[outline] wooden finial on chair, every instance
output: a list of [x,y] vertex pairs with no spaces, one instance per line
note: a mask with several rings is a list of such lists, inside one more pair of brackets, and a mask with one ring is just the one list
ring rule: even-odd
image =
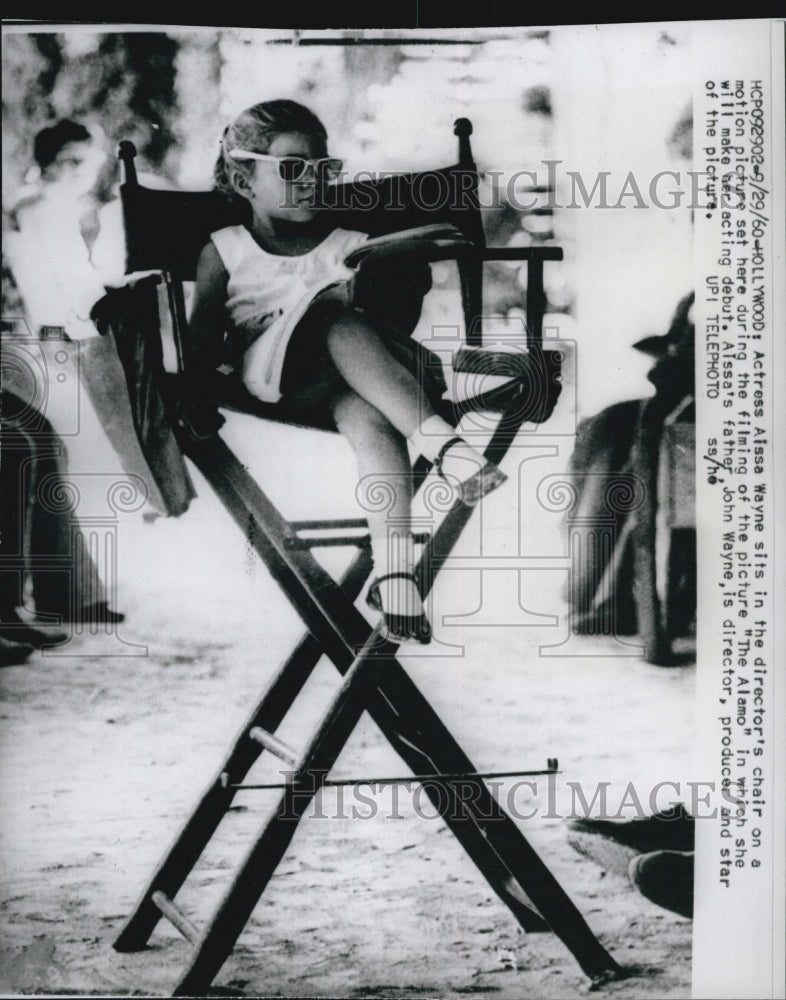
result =
[[135,186],[138,182],[134,161],[137,153],[136,147],[131,141],[125,140],[119,143],[117,152],[117,156],[121,161],[123,165],[124,183]]
[[458,138],[458,143],[459,163],[468,166],[474,166],[474,162],[471,149],[469,138],[473,131],[473,126],[469,119],[465,118],[458,118],[454,124],[454,133]]

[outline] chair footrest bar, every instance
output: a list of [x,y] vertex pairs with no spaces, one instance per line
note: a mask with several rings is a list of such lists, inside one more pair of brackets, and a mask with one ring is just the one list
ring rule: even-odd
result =
[[367,529],[368,525],[366,519],[356,518],[342,518],[338,519],[317,519],[293,521],[289,522],[292,529],[297,532],[304,530],[360,529]]
[[[517,770],[498,772],[462,772],[448,773],[438,772],[396,777],[363,777],[343,779],[327,779],[321,782],[321,787],[344,787],[361,784],[375,785],[379,786],[384,785],[422,783],[426,782],[435,783],[500,779],[511,777],[540,776],[562,773],[558,770],[557,760],[549,757],[547,768],[535,770]],[[228,787],[237,790],[268,790],[286,788],[289,784],[280,782],[263,784],[245,783],[232,784]]]
[[249,737],[262,746],[275,756],[291,766],[295,766],[299,759],[298,755],[295,750],[291,748],[271,733],[260,727],[253,727],[249,732]]
[[370,545],[369,534],[361,535],[320,536],[304,538],[296,536],[287,537],[284,542],[285,547],[290,550],[305,550],[318,547],[331,547],[354,546],[364,549]]
[[[284,536],[283,544],[287,550],[306,550],[317,547],[355,546],[359,548],[367,548],[370,544],[367,521],[359,519],[336,519],[332,521],[298,521],[290,522],[290,527],[296,534]],[[325,532],[340,529],[352,529],[363,530],[363,534],[339,535],[320,534],[302,538],[298,532],[307,531],[316,531]],[[430,532],[413,533],[414,544],[425,545],[430,539]]]
[[196,925],[179,909],[174,902],[161,891],[153,892],[151,899],[153,903],[178,931],[192,944],[196,946],[200,937],[200,932]]

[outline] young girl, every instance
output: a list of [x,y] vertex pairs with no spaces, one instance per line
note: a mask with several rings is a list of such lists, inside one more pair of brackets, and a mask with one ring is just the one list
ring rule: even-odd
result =
[[[395,642],[413,638],[428,643],[431,632],[414,576],[415,558],[410,512],[412,488],[408,441],[454,484],[465,504],[472,505],[507,478],[464,440],[433,410],[414,343],[409,351],[398,342],[386,342],[361,310],[352,306],[348,281],[353,275],[343,259],[368,239],[365,233],[336,229],[327,232],[316,207],[318,187],[338,178],[342,163],[328,157],[326,129],[312,112],[291,100],[260,103],[244,111],[224,132],[215,171],[216,188],[232,199],[244,199],[249,209],[247,224],[216,231],[200,255],[190,325],[196,349],[206,356],[226,329],[243,345],[242,379],[248,390],[260,400],[277,402],[296,420],[325,407],[355,452],[370,534],[376,576],[367,594],[368,605],[384,614],[382,633]],[[373,501],[386,498],[384,509]]]

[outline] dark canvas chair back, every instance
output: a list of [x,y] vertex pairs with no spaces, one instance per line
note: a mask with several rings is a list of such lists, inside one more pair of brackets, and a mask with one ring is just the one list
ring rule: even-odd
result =
[[451,223],[478,247],[485,245],[478,200],[478,176],[474,167],[457,164],[442,169],[410,174],[399,174],[373,180],[342,184],[328,189],[326,215],[329,226],[362,231],[374,237],[406,229],[438,223]]
[[[338,227],[360,231],[376,236],[434,223],[452,223],[479,248],[485,244],[478,200],[478,176],[469,151],[468,137],[471,126],[465,119],[456,123],[455,132],[459,139],[459,163],[442,169],[348,182],[328,188],[321,217],[327,230]],[[182,280],[193,279],[198,255],[213,232],[226,226],[242,224],[245,220],[244,205],[233,204],[217,192],[190,192],[150,189],[139,184],[133,162],[136,151],[131,143],[122,142],[118,154],[124,165],[125,181],[120,188],[126,240],[126,273],[150,270],[168,271]]]
[[[461,314],[467,347],[482,347],[483,263],[492,260],[527,261],[526,310],[526,336],[532,364],[541,359],[542,319],[545,303],[543,280],[543,261],[562,259],[562,250],[554,247],[486,247],[479,201],[479,178],[470,147],[471,122],[459,118],[453,129],[459,144],[456,164],[427,171],[359,178],[326,188],[318,217],[326,232],[337,227],[364,232],[373,238],[426,225],[451,224],[462,232],[469,244],[459,244],[461,251],[444,255],[456,261],[461,289]],[[124,181],[120,189],[126,241],[126,273],[162,272],[167,287],[172,336],[177,352],[177,372],[200,380],[205,374],[194,362],[188,328],[183,283],[194,279],[199,255],[215,230],[247,222],[247,202],[232,202],[217,192],[150,189],[138,183],[134,160],[137,152],[131,142],[121,142],[118,154],[124,165]],[[394,335],[409,337],[414,330],[431,277],[427,262],[420,261],[418,277],[391,270],[387,289],[372,268],[353,286],[357,302],[372,315],[374,311],[398,332]],[[282,418],[275,404],[265,404],[253,399],[234,376],[216,381],[211,371],[209,396],[220,404],[277,420]],[[528,418],[539,422],[550,412],[558,392],[559,354],[550,352],[546,368],[534,381],[528,376],[529,392],[550,402]],[[453,360],[455,370],[489,362],[457,351]]]
[[242,223],[242,213],[217,192],[186,192],[151,189],[128,180],[120,188],[126,247],[126,274],[154,270],[170,272],[182,280],[193,279],[199,253],[213,232],[224,227]]

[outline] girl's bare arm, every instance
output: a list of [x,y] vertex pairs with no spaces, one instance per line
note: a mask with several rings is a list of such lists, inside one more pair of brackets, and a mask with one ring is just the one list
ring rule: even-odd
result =
[[195,358],[198,365],[214,368],[221,362],[223,338],[229,323],[226,309],[228,274],[213,243],[209,242],[200,253],[197,264],[195,291],[189,324]]

